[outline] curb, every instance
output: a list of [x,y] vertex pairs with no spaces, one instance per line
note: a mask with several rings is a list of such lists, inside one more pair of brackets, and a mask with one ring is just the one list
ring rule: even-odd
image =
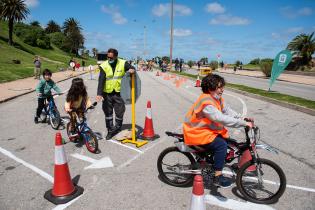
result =
[[[315,110],[304,107],[297,105],[285,102],[280,101],[275,99],[269,98],[255,94],[232,88],[228,88],[228,87],[225,89],[244,95],[253,98],[271,103],[277,105],[293,110],[305,113],[310,115],[315,116]],[[175,74],[175,75],[187,78],[191,80],[193,80],[192,78],[187,76]],[[171,73],[169,74],[173,74],[175,73]]]
[[[2,100],[1,99],[0,104],[1,104],[5,102],[9,101],[16,98],[36,91],[34,90],[36,89],[32,90],[16,95]],[[85,73],[81,73],[75,76],[71,76],[64,79],[62,79],[54,83],[59,83],[75,77],[88,73],[89,72],[83,72]]]

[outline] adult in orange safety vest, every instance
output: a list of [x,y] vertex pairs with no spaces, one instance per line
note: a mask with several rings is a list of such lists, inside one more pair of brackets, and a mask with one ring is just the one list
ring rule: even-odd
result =
[[214,185],[224,187],[228,187],[232,184],[227,178],[222,175],[222,171],[227,151],[227,144],[225,139],[229,137],[229,133],[225,126],[237,128],[246,126],[253,127],[253,119],[249,118],[251,122],[248,122],[241,118],[241,114],[237,113],[227,105],[226,105],[222,96],[224,90],[225,82],[224,78],[215,74],[209,74],[202,80],[201,87],[203,92],[187,113],[183,125],[183,131],[185,144],[190,145],[197,145],[202,147],[207,150],[213,151],[214,155],[214,164],[215,174],[213,182]]

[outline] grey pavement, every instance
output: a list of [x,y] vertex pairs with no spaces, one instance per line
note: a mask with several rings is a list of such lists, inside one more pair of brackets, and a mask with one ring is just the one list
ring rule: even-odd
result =
[[[194,81],[188,80],[179,86],[174,85],[175,78],[168,80],[155,76],[155,72],[139,72],[142,85],[142,92],[136,104],[136,124],[139,128],[143,128],[146,114],[146,104],[149,99],[152,103],[152,114],[155,133],[161,135],[159,139],[152,141],[140,148],[130,144],[124,145],[116,142],[101,140],[99,142],[101,153],[97,154],[90,154],[84,146],[80,146],[69,142],[64,146],[67,155],[71,176],[79,179],[78,184],[85,189],[84,193],[80,198],[69,205],[66,209],[189,209],[192,187],[184,188],[173,187],[164,183],[159,179],[156,164],[158,155],[167,147],[174,146],[173,139],[165,136],[164,131],[174,131],[181,132],[181,124],[185,114],[200,94],[200,88],[194,88]],[[277,203],[268,206],[251,204],[242,199],[235,191],[235,187],[224,189],[218,189],[216,193],[210,190],[208,185],[205,190],[205,196],[213,201],[206,203],[207,209],[213,209],[217,210],[229,208],[228,201],[233,201],[238,209],[314,209],[315,189],[315,177],[314,136],[315,117],[310,115],[225,90],[224,95],[226,102],[243,115],[254,117],[256,123],[261,129],[261,141],[270,145],[279,150],[279,155],[260,151],[261,157],[273,160],[284,170],[287,178],[287,188],[284,194]],[[36,93],[31,93],[0,104],[0,113],[5,116],[0,118],[0,147],[10,152],[17,157],[53,176],[54,158],[54,137],[56,132],[47,124],[34,124],[33,119],[36,103]],[[43,198],[43,194],[52,187],[52,183],[32,170],[17,162],[10,157],[0,152],[0,186],[6,186],[0,188],[0,203],[1,209],[52,209],[57,207]],[[87,115],[89,125],[95,132],[99,132],[103,137],[106,133],[104,116],[100,103],[92,112]],[[99,160],[104,157],[110,157],[114,165],[112,168],[84,170],[91,163],[71,157],[75,153]],[[90,80],[88,74],[81,76],[84,80],[91,98],[95,100],[97,80]],[[124,120],[124,128],[130,128],[131,116],[131,106],[127,105]],[[241,129],[230,129],[231,137],[241,140],[245,137]],[[65,100],[65,94],[55,99],[62,116],[66,116],[62,108]],[[66,80],[58,84],[62,90],[68,90],[71,80]],[[61,135],[67,140],[64,128],[60,128]]]

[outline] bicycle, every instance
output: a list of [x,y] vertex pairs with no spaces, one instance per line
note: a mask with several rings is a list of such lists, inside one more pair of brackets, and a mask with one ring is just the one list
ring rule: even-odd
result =
[[[75,132],[77,135],[73,137],[71,135],[70,129],[71,124],[70,123],[72,122],[68,122],[66,126],[66,129],[68,137],[71,142],[76,142],[79,140],[83,140],[89,152],[90,151],[92,153],[97,153],[98,149],[98,141],[97,137],[89,126],[88,126],[86,117],[85,116],[81,119],[80,120],[78,116],[77,119],[75,126]],[[84,111],[85,114],[89,109],[94,109],[97,104],[97,102],[94,102],[91,106]],[[75,111],[74,109],[72,112]]]
[[47,120],[47,116],[49,117],[49,121],[48,121],[53,129],[57,130],[59,127],[61,123],[61,117],[56,105],[53,99],[53,96],[58,95],[62,95],[62,93],[59,94],[55,93],[57,94],[52,94],[52,96],[51,97],[43,96],[47,99],[44,102],[45,105],[43,111],[44,109],[44,115],[41,115],[40,118],[42,122],[46,122]]
[[[264,149],[271,152],[278,153],[275,149],[268,145],[264,144],[258,144],[260,137],[260,132],[258,127],[254,127],[251,129],[245,127],[246,142],[238,142],[232,139],[227,139],[228,149],[225,162],[230,163],[237,158],[240,160],[240,158],[245,151],[250,152],[251,160],[245,163],[239,167],[235,167],[235,164],[231,167],[236,175],[236,184],[237,188],[246,200],[256,203],[265,204],[271,204],[277,202],[278,200],[283,194],[286,188],[286,177],[282,169],[275,163],[267,159],[260,158],[257,152],[257,149]],[[187,146],[184,142],[184,135],[166,131],[165,133],[169,136],[176,138],[175,143],[176,146],[167,148],[159,155],[157,162],[157,166],[160,177],[164,182],[173,186],[180,187],[191,186],[193,181],[193,176],[196,174],[201,174],[204,178],[205,182],[207,181],[211,182],[214,175],[214,170],[211,166],[214,164],[213,153],[204,151],[203,147],[193,146]],[[252,134],[250,138],[249,133],[250,129]],[[225,170],[223,173],[227,173]]]

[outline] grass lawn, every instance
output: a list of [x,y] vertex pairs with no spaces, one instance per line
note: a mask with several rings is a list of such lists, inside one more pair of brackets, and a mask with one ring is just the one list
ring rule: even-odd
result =
[[[48,68],[54,72],[59,71],[60,67],[65,69],[68,67],[68,63],[71,57],[72,56],[52,45],[52,49],[43,49],[31,46],[26,44],[20,40],[17,36],[13,35],[14,46],[7,45],[8,39],[8,27],[6,23],[0,20],[0,83],[11,81],[19,79],[33,76],[34,71],[34,67],[33,60],[35,55],[39,55],[41,57],[42,65],[42,69]],[[84,59],[86,66],[91,64],[96,66],[96,60],[92,58]],[[22,64],[14,64],[12,60],[20,60]],[[81,64],[83,58],[74,58]]]

